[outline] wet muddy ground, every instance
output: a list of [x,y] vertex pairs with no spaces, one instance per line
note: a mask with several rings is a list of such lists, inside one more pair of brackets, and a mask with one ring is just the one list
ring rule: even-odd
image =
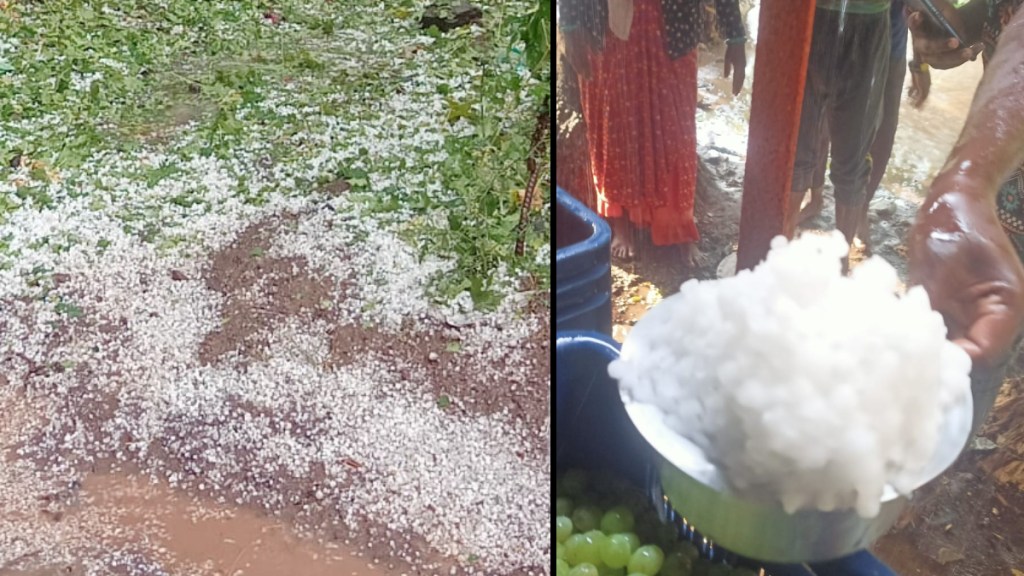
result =
[[[251,510],[219,504],[211,500],[195,498],[164,484],[124,473],[92,474],[63,494],[53,496],[44,501],[46,513],[54,522],[88,523],[89,519],[100,518],[117,529],[107,539],[107,546],[126,551],[107,568],[114,574],[166,574],[174,568],[189,567],[197,573],[221,576],[275,576],[289,572],[312,576],[353,576],[400,573],[372,561],[352,546],[319,543],[296,536],[287,522],[268,517]],[[30,563],[35,554],[30,551],[0,568],[0,573],[16,576],[82,576],[96,572],[89,562],[63,563],[23,570],[18,566]]]
[[[245,227],[232,242],[189,267],[98,272],[103,281],[137,288],[133,301],[113,302],[114,292],[70,274],[56,275],[52,289],[76,298],[80,315],[40,326],[28,322],[32,303],[4,302],[14,313],[0,317],[0,335],[41,337],[41,348],[0,356],[0,449],[6,460],[0,472],[0,575],[146,576],[207,574],[220,576],[462,574],[492,573],[482,562],[484,549],[443,550],[440,534],[481,536],[495,519],[505,534],[512,528],[513,504],[542,516],[546,477],[532,477],[549,463],[548,409],[549,339],[545,294],[520,305],[516,318],[489,329],[485,318],[409,321],[394,329],[355,320],[345,306],[357,287],[288,252],[290,231],[316,215],[282,214]],[[543,573],[541,564],[524,564],[524,543],[486,538],[514,573]],[[213,297],[215,320],[190,336],[184,303]],[[144,322],[176,317],[178,323],[145,336]],[[78,350],[91,350],[87,360],[56,362]],[[507,516],[500,518],[488,511],[495,505]],[[512,353],[503,341],[518,343]]]

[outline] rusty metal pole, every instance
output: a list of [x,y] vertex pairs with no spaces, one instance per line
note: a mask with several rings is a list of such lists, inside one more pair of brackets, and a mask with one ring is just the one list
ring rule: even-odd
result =
[[748,149],[745,170],[737,261],[737,270],[754,268],[767,255],[771,239],[784,232],[788,209],[792,175],[815,8],[815,0],[761,0],[749,128]]

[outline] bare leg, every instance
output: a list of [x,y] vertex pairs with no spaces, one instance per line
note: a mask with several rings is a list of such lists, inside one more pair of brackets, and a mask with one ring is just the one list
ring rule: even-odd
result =
[[863,247],[864,253],[868,255],[872,253],[870,233],[869,210],[869,206],[868,202],[866,202],[861,210],[856,235]]
[[784,233],[786,237],[791,239],[795,236],[801,210],[801,206],[807,190],[800,191],[791,191],[790,195],[789,212],[786,222]]
[[811,196],[810,200],[806,206],[802,208],[799,214],[798,223],[802,224],[808,220],[820,214],[823,208],[823,187],[811,188]]
[[626,217],[610,218],[610,223],[612,230],[612,237],[611,252],[613,257],[626,260],[631,260],[635,254],[633,234],[632,228]]
[[702,254],[699,250],[696,242],[683,244],[681,245],[681,249],[684,267],[688,269],[696,269],[704,264],[704,258]]
[[[860,218],[860,206],[853,206],[836,203],[836,226],[839,231],[843,233],[848,246],[852,245],[854,237],[856,233]],[[847,255],[843,260],[843,272],[846,273],[849,269],[849,259]]]

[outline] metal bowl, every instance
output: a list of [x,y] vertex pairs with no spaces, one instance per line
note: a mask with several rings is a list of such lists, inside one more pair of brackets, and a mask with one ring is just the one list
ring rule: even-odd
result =
[[[803,510],[789,515],[780,504],[750,501],[739,498],[729,485],[723,473],[698,446],[666,425],[658,407],[632,401],[627,394],[621,394],[628,415],[639,432],[657,453],[654,473],[666,500],[684,520],[719,545],[734,553],[764,562],[783,563],[806,563],[833,560],[864,549],[890,529],[909,500],[888,486],[884,491],[879,514],[872,518],[863,518],[853,509],[831,511]],[[914,485],[915,490],[936,478],[957,459],[969,440],[972,419],[973,403],[971,394],[965,394],[965,400],[949,409],[944,418],[935,454]],[[651,324],[649,314],[635,326],[623,346],[623,354],[634,344],[647,340],[646,332]]]

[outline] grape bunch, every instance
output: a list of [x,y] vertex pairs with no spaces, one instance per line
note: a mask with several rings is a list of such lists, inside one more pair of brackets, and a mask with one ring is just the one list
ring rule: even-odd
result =
[[592,476],[582,470],[572,469],[557,477],[555,518],[556,546],[556,576],[756,576],[756,572],[746,568],[735,568],[700,558],[697,548],[690,542],[680,539],[676,527],[661,523],[654,509],[641,492],[621,479],[609,474],[597,473]]

